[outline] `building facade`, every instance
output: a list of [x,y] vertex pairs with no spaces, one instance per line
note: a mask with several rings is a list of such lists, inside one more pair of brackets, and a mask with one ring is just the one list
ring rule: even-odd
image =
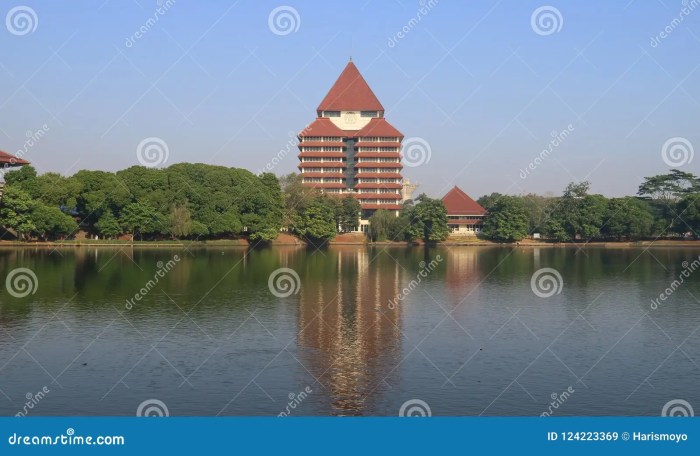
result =
[[453,234],[464,235],[477,235],[481,230],[483,225],[483,221],[487,211],[458,187],[454,186],[442,199],[447,211],[448,225]]
[[325,193],[358,198],[361,205],[361,230],[366,230],[368,218],[379,208],[397,212],[402,206],[401,142],[404,136],[384,118],[385,110],[352,61],[350,61],[318,107],[316,119],[299,134],[299,167],[304,185],[319,189]]

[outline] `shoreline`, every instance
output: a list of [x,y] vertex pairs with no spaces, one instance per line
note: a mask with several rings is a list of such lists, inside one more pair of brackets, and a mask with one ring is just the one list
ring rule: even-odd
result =
[[[449,240],[428,245],[428,247],[515,247],[583,248],[651,248],[660,247],[667,248],[696,247],[700,248],[700,240],[680,240],[599,242],[579,243],[573,242],[557,243],[537,241],[523,241],[516,243],[500,243],[479,239],[472,240]],[[230,240],[202,241],[121,241],[90,241],[86,242],[78,241],[54,242],[45,241],[37,242],[0,241],[0,249],[41,247],[48,248],[115,247],[152,248],[195,247],[195,248],[230,247],[250,248],[254,245],[244,239],[232,239]],[[326,244],[330,248],[335,246],[342,247],[354,246],[359,247],[394,247],[407,248],[426,247],[424,242],[393,242],[389,241],[379,242],[354,241],[342,240],[336,242],[332,240]],[[273,242],[263,245],[267,247],[312,247],[312,244],[299,240],[291,241],[287,239],[280,242]]]

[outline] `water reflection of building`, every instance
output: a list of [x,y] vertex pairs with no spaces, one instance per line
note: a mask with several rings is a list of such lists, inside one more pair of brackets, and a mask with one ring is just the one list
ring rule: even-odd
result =
[[447,252],[446,283],[449,292],[458,303],[478,286],[481,279],[481,273],[479,267],[479,256],[485,252],[486,247],[453,247]]
[[337,247],[325,254],[335,256],[332,271],[326,271],[321,279],[305,282],[302,288],[299,306],[298,348],[304,365],[322,383],[329,398],[331,413],[338,415],[356,415],[371,414],[378,398],[385,386],[384,379],[400,361],[401,325],[399,307],[389,308],[389,302],[399,293],[403,270],[390,256],[371,251],[354,247]]

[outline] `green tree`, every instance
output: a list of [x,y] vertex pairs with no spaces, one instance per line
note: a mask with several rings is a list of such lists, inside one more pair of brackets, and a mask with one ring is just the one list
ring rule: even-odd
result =
[[396,217],[394,214],[386,210],[377,210],[369,219],[368,235],[371,241],[376,242],[381,242],[386,241],[389,237],[390,226],[392,222]]
[[117,219],[113,214],[111,210],[108,210],[103,212],[99,219],[95,224],[95,227],[100,235],[105,238],[112,239],[120,235],[123,231]]
[[333,238],[337,232],[335,213],[333,203],[326,195],[320,195],[306,207],[303,213],[298,219],[298,223],[295,227],[297,232],[301,235],[306,237],[310,240],[324,242]]
[[171,235],[178,239],[189,236],[192,231],[192,221],[190,212],[186,205],[177,205],[173,204],[170,209],[170,212],[168,216],[168,226]]
[[602,230],[604,235],[615,238],[619,240],[623,238],[634,239],[639,239],[650,235],[653,227],[654,220],[652,215],[646,202],[633,197],[625,197],[623,198],[613,198],[609,200],[604,224]]
[[54,240],[62,236],[70,235],[76,232],[78,227],[74,219],[64,213],[57,207],[49,207],[40,202],[35,202],[32,208],[31,215],[31,220],[35,228],[33,231],[37,236],[43,240]]
[[514,196],[501,196],[491,204],[484,221],[482,234],[489,239],[500,242],[516,242],[521,240],[528,235],[528,229],[529,221],[527,212],[521,198]]
[[682,234],[689,233],[696,237],[700,237],[700,195],[695,194],[686,196],[679,201],[676,207],[676,212],[683,215],[675,218],[673,228],[676,232]]
[[505,196],[499,193],[494,192],[489,195],[485,195],[478,198],[477,203],[487,210],[488,210],[501,198]]
[[36,229],[31,216],[32,210],[35,204],[29,193],[13,186],[7,185],[5,187],[0,206],[0,220],[3,226],[14,231],[20,240],[24,240],[27,235]]
[[283,199],[279,181],[273,173],[263,173],[259,178],[253,175],[245,176],[250,182],[250,189],[246,198],[238,203],[242,213],[241,217],[243,224],[247,227],[250,240],[268,242],[277,238],[282,227],[283,211]]
[[359,223],[361,208],[359,201],[355,198],[351,196],[342,197],[339,207],[339,211],[340,213],[338,218],[339,225],[344,232],[356,231]]
[[654,218],[654,224],[652,230],[653,235],[659,236],[673,232],[686,232],[688,227],[682,227],[677,221],[677,203],[680,198],[700,192],[700,181],[694,174],[673,169],[669,173],[645,178],[644,182],[640,185],[637,194],[650,199],[649,206]]
[[562,196],[553,205],[548,219],[545,224],[545,231],[549,237],[563,241],[582,239],[588,240],[601,236],[601,230],[607,207],[607,200],[601,195],[588,195],[590,185],[588,181],[579,183],[570,183],[566,188]]
[[193,220],[191,227],[191,236],[197,239],[206,238],[209,234],[209,230],[207,226],[199,221]]
[[280,178],[279,182],[282,190],[284,203],[283,226],[293,229],[294,225],[299,224],[298,220],[307,208],[317,197],[319,193],[317,190],[307,187],[302,184],[302,178],[301,174],[291,173]]
[[142,239],[144,234],[152,234],[161,233],[167,225],[167,222],[161,214],[155,211],[149,204],[136,202],[130,204],[125,207],[121,215],[120,220],[125,230],[132,234],[132,240],[138,235]]
[[640,185],[637,194],[640,196],[646,196],[656,200],[662,200],[669,201],[674,200],[691,193],[696,193],[700,191],[700,179],[691,173],[681,171],[677,169],[672,169],[669,173],[645,178],[644,182]]
[[24,166],[16,170],[8,173],[7,173],[4,178],[7,185],[21,190],[27,193],[33,200],[40,196],[40,189],[37,180],[37,173],[34,167],[30,166]]
[[448,225],[447,212],[442,200],[429,198],[425,194],[421,194],[416,200],[416,204],[407,211],[408,226],[407,231],[408,236],[412,239],[420,238],[427,242],[433,242],[445,240],[449,235],[450,231]]

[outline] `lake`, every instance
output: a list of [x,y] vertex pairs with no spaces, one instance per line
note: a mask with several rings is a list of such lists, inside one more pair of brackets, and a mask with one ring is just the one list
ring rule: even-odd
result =
[[659,415],[670,400],[682,400],[700,409],[700,270],[695,270],[700,248],[490,247],[382,247],[337,246],[324,250],[284,247],[251,250],[244,248],[124,248],[0,248],[0,415],[125,415],[166,413],[178,415],[384,415],[413,414],[452,415]]

